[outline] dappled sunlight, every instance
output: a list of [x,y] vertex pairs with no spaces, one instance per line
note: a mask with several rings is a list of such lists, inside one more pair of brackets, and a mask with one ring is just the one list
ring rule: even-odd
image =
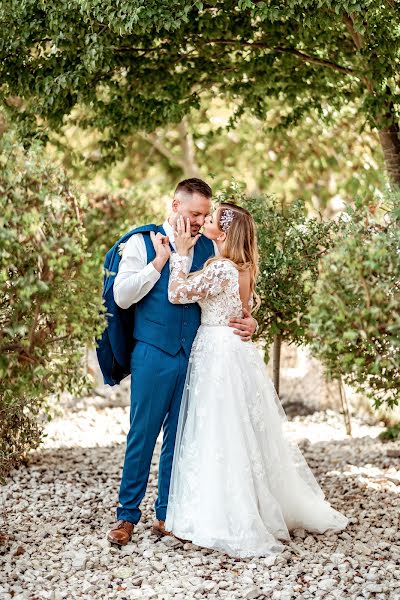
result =
[[51,585],[54,590],[62,590],[67,575],[71,585],[86,591],[86,598],[101,594],[106,597],[143,599],[147,596],[167,599],[174,596],[176,589],[185,598],[206,595],[212,590],[231,592],[233,598],[237,589],[259,589],[272,598],[289,589],[300,598],[304,592],[313,595],[320,587],[334,585],[342,598],[363,596],[366,586],[394,595],[399,574],[395,542],[398,522],[398,487],[393,482],[399,460],[386,457],[386,449],[395,447],[394,443],[384,444],[370,436],[314,442],[302,441],[301,448],[330,503],[349,517],[349,526],[340,533],[315,534],[300,529],[294,531],[281,556],[241,560],[173,539],[156,540],[150,534],[156,490],[160,442],[156,446],[148,489],[142,505],[143,516],[129,545],[119,549],[110,546],[104,537],[114,518],[125,448],[124,432],[128,417],[127,407],[100,408],[96,418],[94,408],[75,412],[76,422],[60,419],[54,421],[50,443],[59,445],[31,453],[28,464],[15,469],[1,492],[7,511],[9,537],[4,546],[3,568],[12,590],[21,585],[37,591]]
[[353,478],[368,490],[386,490],[392,493],[400,494],[400,473],[396,466],[392,466],[386,469],[380,468],[371,464],[362,466],[351,465],[342,471],[343,476],[350,478]]
[[346,440],[368,436],[372,438],[376,438],[380,432],[384,430],[384,426],[376,425],[372,426],[356,418],[352,418],[352,436],[347,435],[342,415],[336,411],[330,410],[318,411],[305,417],[294,417],[287,425],[288,435],[293,439],[297,440],[305,439],[312,443],[335,440]]

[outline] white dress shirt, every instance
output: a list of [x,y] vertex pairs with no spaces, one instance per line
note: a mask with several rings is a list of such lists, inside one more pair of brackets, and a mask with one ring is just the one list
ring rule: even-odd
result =
[[[127,309],[133,304],[139,302],[153,287],[160,277],[160,272],[154,267],[152,262],[147,264],[147,252],[143,234],[139,233],[131,236],[126,243],[123,249],[122,256],[114,283],[114,298],[117,305],[123,309]],[[171,244],[175,251],[174,236],[174,231],[167,219],[163,224],[163,228],[170,241]],[[193,257],[193,247],[189,252],[189,269],[191,268]],[[215,254],[218,254],[218,249],[214,242],[214,248]]]

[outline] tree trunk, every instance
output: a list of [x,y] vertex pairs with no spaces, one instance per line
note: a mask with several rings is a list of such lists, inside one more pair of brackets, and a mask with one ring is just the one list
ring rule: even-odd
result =
[[[385,164],[388,175],[392,183],[400,186],[400,148],[399,125],[396,120],[393,102],[391,99],[392,92],[389,86],[386,86],[387,108],[382,120],[386,122],[378,129],[379,137],[384,156]],[[364,44],[363,36],[355,29],[352,14],[345,14],[343,18],[357,52],[363,48]],[[365,82],[370,95],[374,95],[374,86],[372,81],[366,77]]]
[[3,115],[0,114],[0,138],[3,136],[6,130],[6,121]]
[[188,128],[186,116],[184,117],[177,127],[180,137],[180,143],[182,151],[182,158],[184,174],[186,178],[199,177],[200,173],[195,154],[195,148],[192,135]]
[[280,364],[281,346],[282,340],[281,335],[277,334],[274,336],[273,349],[273,381],[276,392],[279,397],[280,375]]
[[390,180],[395,184],[400,185],[400,147],[399,126],[396,122],[389,126],[380,130],[379,131],[379,136],[384,155],[385,163]]
[[200,170],[196,158],[196,149],[193,141],[193,137],[188,126],[186,117],[184,117],[177,127],[177,131],[179,136],[178,142],[181,150],[180,154],[175,154],[168,143],[166,143],[162,135],[155,132],[149,133],[143,133],[142,137],[152,145],[158,152],[169,160],[171,164],[180,167],[182,170],[184,178],[200,177]]
[[396,185],[400,185],[400,129],[396,118],[391,89],[387,85],[386,90],[387,101],[386,106],[386,110],[382,116],[382,125],[380,128],[378,122],[378,132],[384,156],[386,169],[391,182]]
[[346,396],[342,381],[343,380],[339,377],[338,383],[339,387],[339,392],[342,408],[342,412],[344,419],[345,426],[347,435],[351,436],[352,434],[351,417],[349,407]]

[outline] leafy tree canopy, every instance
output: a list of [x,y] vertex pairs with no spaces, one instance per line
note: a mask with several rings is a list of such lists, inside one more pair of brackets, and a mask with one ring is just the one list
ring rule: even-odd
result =
[[[178,122],[193,108],[199,108],[203,90],[209,90],[239,101],[233,121],[247,109],[260,119],[265,119],[272,98],[282,103],[282,116],[275,128],[291,125],[313,110],[324,116],[324,105],[336,108],[355,100],[363,117],[386,135],[388,128],[399,120],[399,47],[400,41],[399,10],[395,2],[344,0],[300,0],[254,2],[250,0],[197,2],[162,0],[60,0],[56,3],[40,0],[5,0],[0,7],[0,51],[1,97],[22,124],[25,132],[59,128],[76,105],[85,106],[79,117],[81,126],[95,127],[103,132],[106,143],[115,151],[133,131],[148,130]],[[396,138],[386,136],[382,143],[391,154],[400,144]]]

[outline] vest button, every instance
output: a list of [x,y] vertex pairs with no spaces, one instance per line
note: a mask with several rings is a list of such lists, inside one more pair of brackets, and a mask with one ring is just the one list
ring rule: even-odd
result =
[[181,341],[184,342],[186,341],[185,338],[182,338]]
[[183,325],[186,326],[187,324],[187,322],[183,322]]

